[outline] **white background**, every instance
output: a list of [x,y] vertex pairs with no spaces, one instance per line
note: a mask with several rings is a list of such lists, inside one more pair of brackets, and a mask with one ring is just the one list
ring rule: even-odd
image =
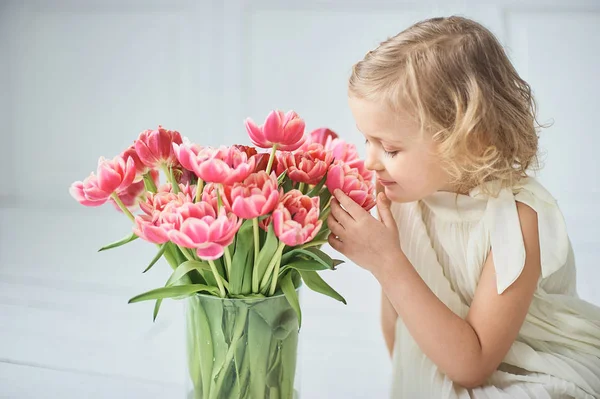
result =
[[[205,145],[248,143],[242,120],[249,115],[260,123],[271,109],[295,109],[311,129],[327,125],[364,151],[346,103],[346,83],[352,65],[383,40],[423,18],[454,14],[475,18],[490,28],[501,40],[522,76],[532,85],[539,104],[541,122],[555,122],[541,134],[546,166],[540,177],[562,206],[578,262],[578,288],[582,298],[600,305],[598,256],[600,252],[598,153],[600,142],[597,117],[600,112],[600,2],[596,1],[413,1],[305,1],[68,0],[0,0],[0,171],[0,398],[182,398],[185,372],[181,302],[165,301],[157,323],[152,323],[152,303],[126,304],[133,295],[163,285],[170,271],[161,263],[145,275],[140,274],[154,254],[151,245],[139,242],[100,254],[96,249],[127,234],[130,222],[107,206],[95,210],[82,207],[68,195],[68,186],[95,170],[98,156],[112,157],[130,144],[141,131],[161,124]],[[308,399],[386,398],[391,376],[390,362],[379,329],[379,288],[373,277],[352,263],[323,275],[348,301],[348,306],[305,290],[301,302],[304,313],[300,361],[301,397]]]

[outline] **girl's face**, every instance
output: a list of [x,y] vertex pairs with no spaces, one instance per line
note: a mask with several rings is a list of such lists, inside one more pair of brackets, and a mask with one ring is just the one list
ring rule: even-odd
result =
[[436,144],[429,135],[420,135],[418,123],[407,115],[391,111],[381,104],[357,98],[351,96],[348,101],[358,129],[366,137],[366,152],[365,167],[376,172],[377,180],[385,189],[385,193],[390,200],[397,202],[410,202],[418,200],[440,190],[450,191],[449,176],[444,169],[440,158],[437,154]]

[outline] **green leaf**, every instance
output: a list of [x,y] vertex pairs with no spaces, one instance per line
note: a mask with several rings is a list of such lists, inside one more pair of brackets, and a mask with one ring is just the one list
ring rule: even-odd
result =
[[283,183],[282,186],[284,190],[284,192],[288,192],[292,190],[293,188],[293,182],[291,179],[287,178],[286,178]]
[[118,247],[126,244],[139,238],[136,234],[132,232],[131,234],[118,241],[114,242],[103,247],[98,250],[98,252]]
[[323,210],[327,204],[332,195],[328,189],[325,190],[319,194],[320,202],[320,215],[323,211]]
[[201,300],[199,302],[204,308],[210,328],[211,337],[213,349],[211,384],[211,390],[214,390],[216,381],[216,376],[223,366],[223,365],[228,347],[224,332],[224,311],[225,309],[222,302],[218,300]]
[[281,185],[287,175],[287,170],[285,170],[277,177],[278,185],[278,186],[282,186]]
[[249,315],[247,337],[247,347],[246,354],[249,358],[249,365],[251,368],[249,383],[250,398],[264,398],[269,396],[266,395],[268,362],[272,337],[271,328],[259,314],[254,311],[250,311]]
[[190,272],[194,270],[206,270],[210,271],[211,269],[209,264],[205,262],[195,261],[185,261],[176,268],[173,272],[165,285],[168,286],[173,286],[177,282],[185,275]]
[[310,190],[306,195],[313,197],[317,195],[320,191],[325,183],[327,178],[327,173],[326,173],[317,185]]
[[208,392],[210,389],[212,372],[214,360],[213,342],[211,331],[211,322],[204,308],[203,303],[198,297],[188,299],[188,308],[186,312],[187,319],[186,328],[187,326],[188,366],[190,372],[190,376],[196,390],[201,386],[203,390],[204,398],[208,398]]
[[345,263],[345,261],[344,260],[334,259],[333,260],[333,269],[334,269],[339,265]]
[[265,295],[258,293],[252,293],[250,294],[243,294],[239,295],[231,294],[227,297],[234,299],[245,299],[243,300],[252,299],[262,299],[266,298]]
[[328,266],[313,260],[299,259],[289,263],[280,270],[279,276],[281,276],[285,273],[290,269],[294,269],[300,271],[314,271],[327,270]]
[[280,283],[283,292],[290,305],[294,310],[298,318],[299,328],[301,328],[302,316],[301,310],[298,297],[297,292],[292,281],[291,273],[286,273],[284,277],[282,278]]
[[283,366],[282,365],[281,393],[280,398],[291,398],[295,396],[293,386],[296,373],[298,350],[298,333],[290,333],[281,345],[281,359]]
[[274,229],[274,223],[270,223],[268,233],[265,242],[258,255],[257,263],[254,267],[258,268],[258,281],[261,282],[268,265],[272,258],[274,257],[278,247],[278,240],[275,234]]
[[157,299],[155,305],[153,313],[153,323],[156,319],[162,302],[162,299]]
[[148,191],[152,193],[156,193],[157,192],[157,188],[153,179],[151,176],[151,172],[149,172],[143,175],[143,177],[144,184],[146,191]]
[[148,266],[143,272],[144,273],[146,273],[163,255],[167,247],[166,243],[161,245],[159,250],[155,257],[152,260]]
[[245,272],[249,267],[251,270],[254,255],[253,232],[253,221],[250,219],[244,221],[237,234],[236,235],[236,247],[232,257],[231,274],[229,280],[229,292],[236,295],[243,293],[244,278]]
[[291,268],[290,273],[292,276],[292,280],[294,284],[294,287],[299,288],[301,284],[302,280],[299,271],[296,270]]
[[[286,253],[282,258],[282,265],[286,265],[292,261],[293,261],[293,258],[299,255],[304,255],[323,265],[327,269],[333,269],[333,260],[326,254],[322,251],[313,247],[309,248],[301,249],[300,248],[294,249]],[[315,269],[311,269],[312,270],[324,270],[323,268],[319,269]]]
[[247,259],[246,268],[245,266],[241,292],[243,296],[247,296],[252,293],[252,287],[253,259],[254,250],[253,249],[249,251]]
[[339,294],[322,279],[317,272],[311,271],[298,271],[301,275],[303,280],[310,289],[314,291],[331,297],[345,304],[347,304],[345,299]]
[[148,300],[170,298],[181,296],[188,296],[197,292],[201,292],[202,291],[210,293],[217,296],[219,295],[219,291],[217,287],[212,287],[201,284],[190,284],[188,285],[182,285],[165,287],[154,289],[131,298],[127,303],[133,303]]
[[315,247],[308,247],[310,248],[305,248],[305,250],[311,253],[318,258],[327,265],[330,269],[334,269],[334,263],[332,258],[326,253],[319,249]]

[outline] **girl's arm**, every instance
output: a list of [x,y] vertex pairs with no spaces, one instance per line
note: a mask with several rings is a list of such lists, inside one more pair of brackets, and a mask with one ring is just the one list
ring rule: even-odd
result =
[[[392,357],[395,338],[395,328],[398,315],[396,311],[382,288],[381,297],[381,326],[385,343],[389,353],[390,357]],[[378,181],[376,184],[376,193],[378,194],[384,191],[383,187]],[[381,220],[381,215],[379,215],[379,219]]]
[[482,385],[497,368],[516,338],[528,311],[541,271],[537,216],[534,210],[521,203],[516,203],[519,216],[526,254],[525,266],[519,278],[499,296],[497,292],[493,255],[491,251],[486,261],[468,315],[464,320],[455,314],[436,297],[421,278],[401,251],[388,255],[387,266],[376,268],[372,270],[393,306],[422,350],[447,376],[460,385],[470,388]]
[[390,356],[391,358],[393,355],[393,351],[395,340],[395,335],[396,323],[398,315],[392,304],[385,293],[382,288],[381,297],[381,325],[385,342]]

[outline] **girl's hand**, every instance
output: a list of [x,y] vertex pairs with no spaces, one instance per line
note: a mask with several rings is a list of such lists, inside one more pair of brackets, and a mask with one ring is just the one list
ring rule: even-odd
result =
[[404,256],[400,244],[397,226],[390,209],[391,202],[383,192],[377,195],[377,206],[381,220],[380,222],[339,189],[334,192],[334,198],[331,202],[331,212],[327,220],[328,226],[331,232],[327,240],[333,248],[343,254],[353,262],[374,274],[391,261]]

